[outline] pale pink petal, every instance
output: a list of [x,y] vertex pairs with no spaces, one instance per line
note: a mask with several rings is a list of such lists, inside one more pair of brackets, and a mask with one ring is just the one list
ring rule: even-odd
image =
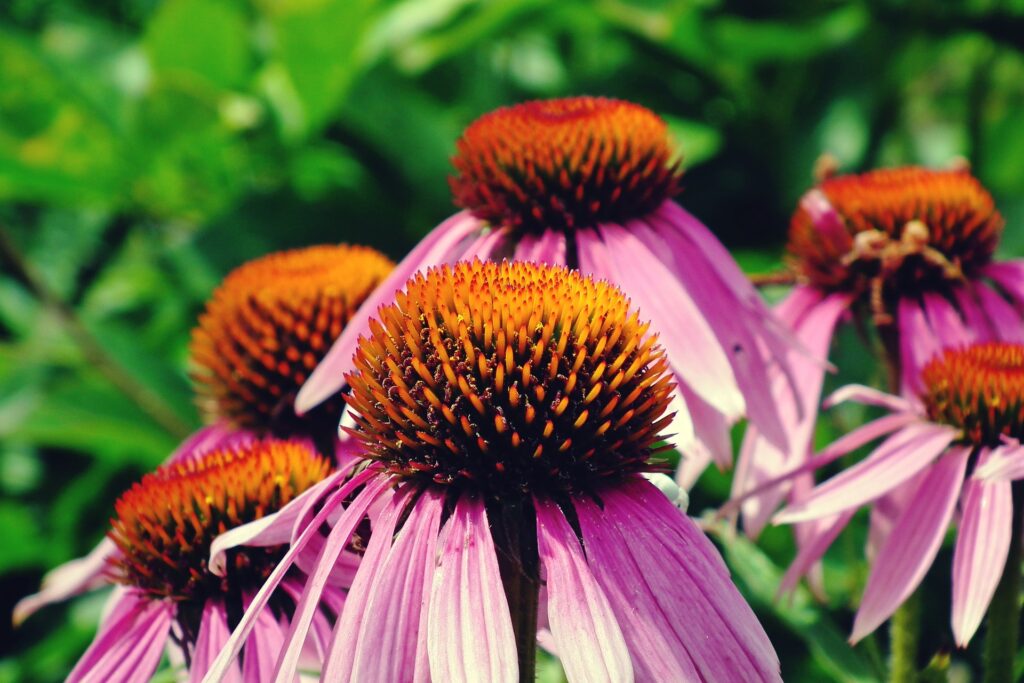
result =
[[817,525],[812,529],[804,527],[805,523],[797,526],[806,528],[798,543],[798,553],[783,576],[778,589],[780,595],[793,591],[801,578],[809,573],[822,557],[832,543],[853,517],[855,509],[812,521]]
[[778,659],[760,624],[730,579],[727,568],[713,546],[694,523],[670,503],[657,489],[638,477],[601,491],[603,509],[588,499],[574,500],[591,569],[613,608],[630,651],[638,680],[780,681]]
[[840,253],[846,253],[852,245],[852,238],[841,217],[828,199],[824,192],[817,188],[813,188],[804,194],[799,203],[801,209],[811,218],[818,238]]
[[745,533],[755,538],[787,494],[790,480],[784,479],[776,486],[762,488],[763,484],[803,460],[809,451],[818,414],[817,406],[824,378],[824,369],[815,357],[826,357],[836,324],[850,306],[849,297],[842,295],[823,296],[811,288],[798,287],[774,309],[777,316],[791,328],[811,356],[795,351],[790,352],[787,362],[793,371],[795,384],[800,388],[800,406],[790,401],[788,382],[781,372],[772,372],[771,392],[778,404],[779,414],[789,434],[789,447],[783,450],[763,436],[756,425],[748,426],[741,448],[732,492],[734,497],[743,496],[754,490],[762,491],[758,496],[747,496],[742,509]]
[[455,683],[473,681],[513,682],[519,680],[517,652],[511,617],[501,581],[496,554],[484,505],[479,499],[462,494],[445,528],[439,564],[431,593],[427,626],[427,643],[431,680]]
[[[546,230],[538,236],[532,233],[525,233],[519,237],[515,250],[515,260],[540,263],[548,263],[554,265],[567,265],[566,256],[567,246],[565,233],[560,230]],[[593,232],[588,230],[577,231],[579,239]]]
[[344,374],[352,369],[352,360],[359,338],[367,333],[369,321],[376,313],[380,306],[390,303],[414,273],[427,267],[455,262],[465,247],[465,242],[483,229],[483,224],[469,213],[463,211],[446,220],[424,237],[366,299],[346,326],[342,333],[298,393],[295,402],[295,411],[300,415],[306,413],[324,400],[340,391],[344,383]]
[[689,294],[661,262],[634,236],[621,226],[605,225],[600,228],[604,244],[596,240],[578,240],[581,273],[605,278],[622,288],[651,323],[651,331],[659,335],[659,341],[665,349],[674,372],[698,395],[728,417],[737,418],[743,415],[745,406],[727,357],[707,321]]
[[[230,634],[225,607],[221,602],[211,600],[205,606],[203,610],[195,646],[192,655],[192,662],[189,672],[189,680],[193,683],[200,683],[214,660],[226,644]],[[232,683],[243,683],[241,668],[235,663],[225,675],[223,680]]]
[[895,412],[920,412],[919,404],[902,397],[889,394],[867,386],[858,384],[850,384],[842,387],[830,394],[822,403],[823,408],[828,409],[845,402],[850,401],[866,405],[880,407]]
[[551,501],[535,498],[539,555],[546,577],[548,619],[555,645],[569,683],[588,681],[616,683],[633,680],[633,671],[625,641],[606,597],[592,575],[577,538],[557,505]]
[[388,477],[378,476],[367,483],[365,487],[348,506],[328,535],[317,564],[309,574],[304,592],[293,614],[284,650],[277,662],[276,679],[289,680],[295,675],[310,625],[320,605],[320,597],[329,583],[329,578],[338,560],[359,524],[363,521],[367,508],[391,483]]
[[914,476],[875,500],[870,508],[868,534],[865,546],[865,554],[869,564],[872,564],[891,533],[897,522],[902,516],[906,508],[912,501],[922,481],[928,475],[930,468],[924,468]]
[[[204,679],[204,683],[214,683],[222,680],[240,652],[243,644],[255,625],[259,613],[265,609],[271,597],[294,563],[296,555],[303,550],[311,538],[319,532],[319,528],[338,507],[359,488],[365,485],[364,489],[349,508],[355,512],[359,511],[356,501],[363,497],[372,497],[378,494],[380,484],[388,479],[376,469],[368,468],[352,478],[331,495],[324,503],[322,508],[310,522],[300,537],[294,541],[254,598],[220,654],[212,664],[209,671]],[[321,585],[313,589],[321,592],[325,586]]]
[[932,563],[942,543],[956,507],[970,451],[966,449],[953,449],[933,464],[901,518],[897,522],[874,562],[854,624],[850,640],[856,643],[884,622],[917,587]]
[[979,479],[1012,481],[1024,478],[1024,447],[1015,444],[1001,446],[993,450],[989,456],[984,462],[980,462],[973,476]]
[[415,491],[411,486],[405,486],[396,494],[390,497],[375,521],[367,548],[353,581],[344,606],[331,635],[322,673],[323,681],[348,681],[352,679],[352,669],[356,655],[356,648],[363,619],[366,615],[368,603],[383,565],[387,558],[391,548],[395,530],[400,517],[404,514],[410,497]]
[[460,260],[469,260],[478,259],[482,261],[491,260],[499,260],[504,256],[511,256],[510,237],[507,230],[492,228],[467,244],[465,249],[459,256]]
[[967,479],[962,497],[962,512],[953,559],[952,596],[952,627],[956,642],[961,647],[966,647],[980,625],[994,594],[1007,559],[1012,533],[1012,514],[1013,510],[1012,487],[1009,481],[987,481],[972,477]]
[[91,645],[68,676],[67,683],[106,683],[113,680],[122,683],[144,683],[150,680],[163,655],[175,609],[169,602],[145,599],[130,593],[124,597],[123,609],[115,609],[111,618],[104,622]]
[[270,609],[264,609],[258,613],[255,625],[242,653],[242,680],[246,683],[269,683],[274,680],[298,683],[299,677],[293,674],[288,678],[275,677],[275,663],[284,646],[288,625],[277,618]]
[[898,304],[896,321],[900,343],[901,375],[901,393],[908,395],[919,395],[923,388],[920,377],[920,372],[926,362],[932,358],[941,347],[929,325],[924,311],[917,301],[902,297]]
[[915,422],[893,435],[862,461],[840,473],[819,486],[805,498],[793,503],[775,516],[775,523],[792,523],[830,515],[861,505],[875,499],[904,482],[926,467],[941,454],[956,436],[956,430],[948,427]]
[[53,569],[44,576],[40,592],[21,599],[16,605],[13,612],[13,622],[17,626],[42,607],[49,605],[109,583],[105,573],[111,557],[120,552],[110,538],[104,538],[88,555],[68,562]]

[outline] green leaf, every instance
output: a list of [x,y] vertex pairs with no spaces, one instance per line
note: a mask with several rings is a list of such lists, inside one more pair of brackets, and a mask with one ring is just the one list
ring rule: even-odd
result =
[[678,148],[685,168],[691,168],[714,157],[722,146],[722,137],[719,131],[713,127],[703,123],[667,115],[661,115],[667,122],[670,135]]
[[249,76],[252,60],[247,22],[241,7],[229,0],[210,2],[206,0],[170,0],[161,4],[147,26],[144,44],[154,70],[158,75],[193,79],[220,88],[237,88],[243,85]]

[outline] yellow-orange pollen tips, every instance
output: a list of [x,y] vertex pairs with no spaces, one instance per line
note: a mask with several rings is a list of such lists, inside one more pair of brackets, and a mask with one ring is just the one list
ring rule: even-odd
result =
[[330,463],[301,441],[267,440],[212,451],[203,456],[167,465],[145,476],[117,501],[110,536],[122,553],[111,566],[115,579],[155,597],[185,601],[200,600],[212,595],[222,597],[230,591],[257,590],[283,554],[284,547],[248,548],[229,551],[226,577],[214,576],[207,567],[211,543],[217,535],[275,512],[328,474]]
[[1024,345],[993,342],[974,345],[960,349],[948,349],[925,365],[922,375],[925,387],[924,402],[931,420],[961,428],[964,441],[977,445],[997,446],[1002,436],[1024,439]]
[[678,193],[680,170],[669,144],[665,122],[648,109],[628,102],[594,97],[571,98],[529,102],[497,110],[478,119],[467,128],[458,142],[453,164],[457,172],[451,181],[455,202],[485,221],[523,231],[588,228],[605,221],[623,222],[647,214],[666,199]]
[[[203,410],[210,419],[224,418],[239,426],[287,436],[300,432],[292,407],[294,396],[366,297],[389,273],[395,264],[375,250],[360,246],[335,245],[311,247],[272,254],[245,264],[230,273],[214,293],[194,332],[190,349]],[[332,400],[322,412],[336,425],[341,402]]]
[[879,323],[889,322],[894,297],[924,291],[944,291],[950,284],[973,276],[991,260],[1004,224],[991,196],[967,170],[932,171],[915,166],[828,178],[804,197],[791,222],[789,248],[796,273],[820,289],[847,291],[865,295]]
[[585,278],[576,271],[527,263],[482,263],[478,261],[431,270],[412,279],[393,305],[382,308],[356,353],[356,369],[349,377],[356,428],[351,432],[363,441],[370,454],[398,476],[460,486],[494,496],[587,490],[614,476],[650,469],[649,459],[670,417],[665,415],[673,385],[665,355],[622,293],[612,285]]

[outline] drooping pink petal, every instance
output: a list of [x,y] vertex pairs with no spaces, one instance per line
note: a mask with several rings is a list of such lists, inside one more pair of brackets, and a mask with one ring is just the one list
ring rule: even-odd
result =
[[442,534],[440,557],[430,598],[426,632],[431,680],[457,683],[475,681],[513,682],[519,679],[517,652],[510,612],[503,588],[485,508],[481,500],[462,494]]
[[930,325],[942,347],[960,347],[978,339],[975,331],[965,325],[961,315],[950,301],[942,295],[926,292],[922,296],[927,317]]
[[1016,444],[1007,444],[992,450],[985,462],[980,462],[973,476],[979,479],[1011,481],[1024,479],[1024,448]]
[[778,659],[760,624],[729,578],[728,570],[716,550],[695,524],[668,501],[658,490],[641,478],[633,478],[601,492],[603,509],[589,499],[574,499],[590,567],[614,611],[627,644],[638,680],[780,681]]
[[[211,600],[204,607],[194,650],[192,656],[192,662],[189,672],[189,680],[193,683],[200,683],[214,660],[227,642],[230,635],[230,629],[227,622],[227,614],[224,606],[220,601]],[[222,680],[232,683],[243,683],[241,668],[235,662]]]
[[[567,248],[565,232],[558,230],[546,230],[538,236],[532,233],[525,233],[519,237],[515,250],[515,260],[556,265],[566,265],[566,254]],[[577,233],[578,239],[582,239],[593,231],[584,230]]]
[[804,499],[794,502],[775,516],[775,523],[792,523],[830,515],[861,505],[875,499],[904,482],[926,467],[941,454],[956,436],[956,430],[949,427],[923,423],[912,423],[893,435],[862,461],[840,473],[819,486]]
[[790,480],[784,479],[777,486],[761,489],[761,485],[799,463],[809,452],[818,412],[817,406],[824,378],[824,368],[815,358],[826,357],[835,326],[850,304],[849,297],[838,294],[823,296],[810,287],[797,287],[775,309],[776,315],[793,329],[794,333],[811,356],[792,350],[787,360],[794,374],[794,382],[800,389],[800,406],[794,405],[788,398],[789,393],[788,380],[778,371],[772,373],[771,392],[778,404],[779,415],[789,435],[789,447],[783,450],[763,436],[755,424],[748,426],[740,452],[736,474],[733,481],[733,496],[741,496],[757,489],[763,491],[760,495],[748,497],[742,508],[745,533],[755,538],[787,494]]
[[[1021,312],[1005,299],[984,283],[975,283],[974,291],[982,311],[989,322],[988,332],[984,339],[997,339],[1016,343],[1024,342],[1024,325],[1021,321]],[[965,306],[962,310],[973,312],[973,307],[969,308]],[[980,325],[977,329],[983,329]]]
[[626,645],[608,600],[592,575],[577,538],[557,505],[549,500],[535,498],[539,555],[546,578],[548,619],[555,646],[569,682],[617,682],[633,681],[633,671]]
[[607,279],[627,292],[635,304],[651,322],[651,330],[658,335],[675,373],[699,396],[731,419],[736,419],[744,414],[745,405],[726,355],[705,318],[689,295],[661,262],[636,238],[621,226],[605,225],[599,230],[604,241],[588,240],[579,242],[580,272]]
[[873,564],[861,603],[856,616],[850,640],[856,643],[884,622],[917,587],[930,566],[942,543],[956,507],[970,451],[962,448],[951,450],[933,464],[918,488],[913,499],[897,522]]
[[898,302],[896,321],[900,343],[901,377],[901,392],[907,395],[919,395],[923,388],[920,377],[920,371],[925,363],[941,348],[938,344],[929,325],[924,311],[917,301],[902,297]]
[[965,648],[980,625],[995,592],[1006,562],[1012,534],[1012,486],[1009,481],[987,480],[970,477],[965,483],[961,503],[962,512],[953,559],[952,596],[952,627],[956,643]]
[[814,225],[817,237],[825,244],[829,245],[839,253],[846,253],[852,245],[852,238],[841,217],[823,192],[819,188],[814,188],[805,193],[799,203],[800,208],[807,213]]
[[[319,532],[319,528],[338,507],[359,488],[366,485],[366,489],[361,492],[364,496],[378,493],[370,485],[377,484],[384,479],[379,470],[371,467],[356,475],[327,498],[321,509],[311,521],[300,537],[294,541],[254,598],[223,649],[204,678],[204,683],[216,683],[222,680],[239,654],[243,644],[255,625],[257,616],[266,608],[270,599],[294,563],[296,556],[303,550],[313,536]],[[350,510],[359,511],[350,505]],[[323,590],[323,586],[319,586],[316,590]]]
[[802,577],[808,574],[821,558],[839,534],[846,526],[855,513],[854,509],[845,512],[812,521],[817,525],[812,529],[808,529],[798,543],[798,553],[782,577],[777,593],[782,595],[793,591]]
[[355,660],[357,643],[362,621],[367,612],[367,606],[378,576],[391,548],[395,529],[406,508],[410,497],[414,492],[412,488],[407,486],[391,497],[375,521],[367,548],[354,579],[343,608],[332,632],[322,673],[323,680],[334,681],[349,681],[352,677],[352,667]]
[[983,274],[997,284],[1005,293],[1011,297],[1018,306],[1024,305],[1024,260],[1008,261],[991,263],[984,269]]
[[869,564],[873,563],[879,552],[886,542],[897,522],[902,516],[907,506],[913,499],[921,483],[929,472],[929,468],[925,468],[906,481],[895,487],[882,496],[873,501],[870,510],[868,526],[868,535],[865,545],[865,554]]
[[163,655],[174,613],[173,605],[168,602],[142,598],[133,593],[127,593],[123,599],[123,604],[112,612],[111,618],[104,622],[92,643],[66,679],[68,683],[106,683],[110,681],[129,683],[146,683],[152,676]]
[[295,408],[297,414],[304,414],[327,398],[337,393],[343,386],[344,374],[352,368],[351,360],[354,354],[359,337],[367,334],[369,321],[380,306],[389,303],[414,273],[429,266],[451,263],[457,260],[465,246],[466,241],[477,234],[484,225],[468,212],[463,211],[456,214],[442,223],[421,240],[362,304],[334,344],[297,394]]
[[839,404],[850,401],[857,403],[884,408],[893,412],[921,412],[918,404],[905,398],[886,393],[868,386],[857,384],[851,384],[838,388],[821,402],[824,409],[829,409]]
[[349,504],[328,535],[317,564],[308,576],[305,589],[292,617],[285,647],[277,661],[276,680],[289,681],[295,675],[310,625],[320,605],[320,597],[329,583],[330,575],[356,528],[362,521],[369,506],[390,484],[388,477],[378,476],[367,482],[366,486]]
[[722,414],[695,394],[684,384],[678,384],[668,411],[674,414],[668,439],[682,454],[676,472],[676,483],[687,490],[694,484],[710,462],[714,461],[721,469],[729,468],[732,460],[732,445],[730,435],[730,424]]
[[288,623],[280,619],[269,608],[258,612],[255,625],[247,640],[243,651],[242,678],[245,683],[269,683],[273,681],[289,681],[289,683],[299,683],[299,676],[294,673],[287,678],[275,676],[275,662],[285,645]]
[[507,231],[503,229],[496,229],[492,228],[468,243],[459,258],[463,260],[469,260],[478,259],[482,261],[491,260],[500,260],[505,254],[510,255],[510,239]]
[[104,538],[97,546],[84,557],[72,560],[53,569],[44,576],[40,592],[21,599],[16,605],[13,612],[13,622],[17,626],[42,607],[58,602],[108,583],[105,578],[105,570],[111,557],[119,552],[115,544],[108,538]]

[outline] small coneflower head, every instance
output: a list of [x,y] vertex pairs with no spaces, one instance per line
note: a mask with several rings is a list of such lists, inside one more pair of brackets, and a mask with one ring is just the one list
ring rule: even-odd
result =
[[355,355],[356,370],[348,376],[356,425],[351,434],[362,440],[370,456],[398,476],[467,487],[496,495],[568,493],[587,489],[615,477],[656,468],[649,460],[671,416],[666,415],[674,384],[665,356],[622,292],[606,282],[592,280],[566,268],[524,263],[474,261],[433,269],[414,277],[392,305],[382,307]]
[[[194,376],[204,412],[210,420],[224,419],[237,427],[289,436],[309,431],[310,425],[297,419],[291,406],[297,392],[362,303],[395,266],[388,258],[371,248],[341,244],[310,247],[275,253],[246,263],[230,273],[214,293],[193,333],[190,351],[195,368]],[[342,405],[337,396],[316,413],[329,423],[324,428],[333,431]]]
[[493,224],[527,232],[592,227],[603,222],[622,222],[645,215],[679,192],[680,167],[670,146],[665,122],[650,110],[630,102],[596,97],[569,98],[528,102],[490,112],[471,124],[457,143],[457,152],[453,161],[457,174],[450,180],[456,204],[471,211],[476,217]]
[[922,373],[924,390],[922,399],[929,418],[936,422],[953,426],[961,430],[965,442],[978,446],[997,447],[1005,436],[1016,440],[1024,439],[1024,345],[998,342],[989,342],[956,349],[947,349],[924,367]]
[[872,281],[880,278],[888,292],[934,290],[976,274],[991,261],[1004,224],[991,196],[967,170],[932,170],[916,167],[904,167],[827,178],[804,198],[791,221],[789,248],[795,270],[812,285],[827,291],[871,292]]
[[331,465],[305,442],[268,439],[214,450],[202,456],[166,465],[143,477],[117,501],[110,537],[120,551],[110,559],[111,578],[153,598],[200,603],[210,597],[220,598],[230,591],[256,591],[284,552],[283,547],[233,549],[226,576],[216,576],[207,567],[211,543],[220,534],[273,513],[328,475]]

